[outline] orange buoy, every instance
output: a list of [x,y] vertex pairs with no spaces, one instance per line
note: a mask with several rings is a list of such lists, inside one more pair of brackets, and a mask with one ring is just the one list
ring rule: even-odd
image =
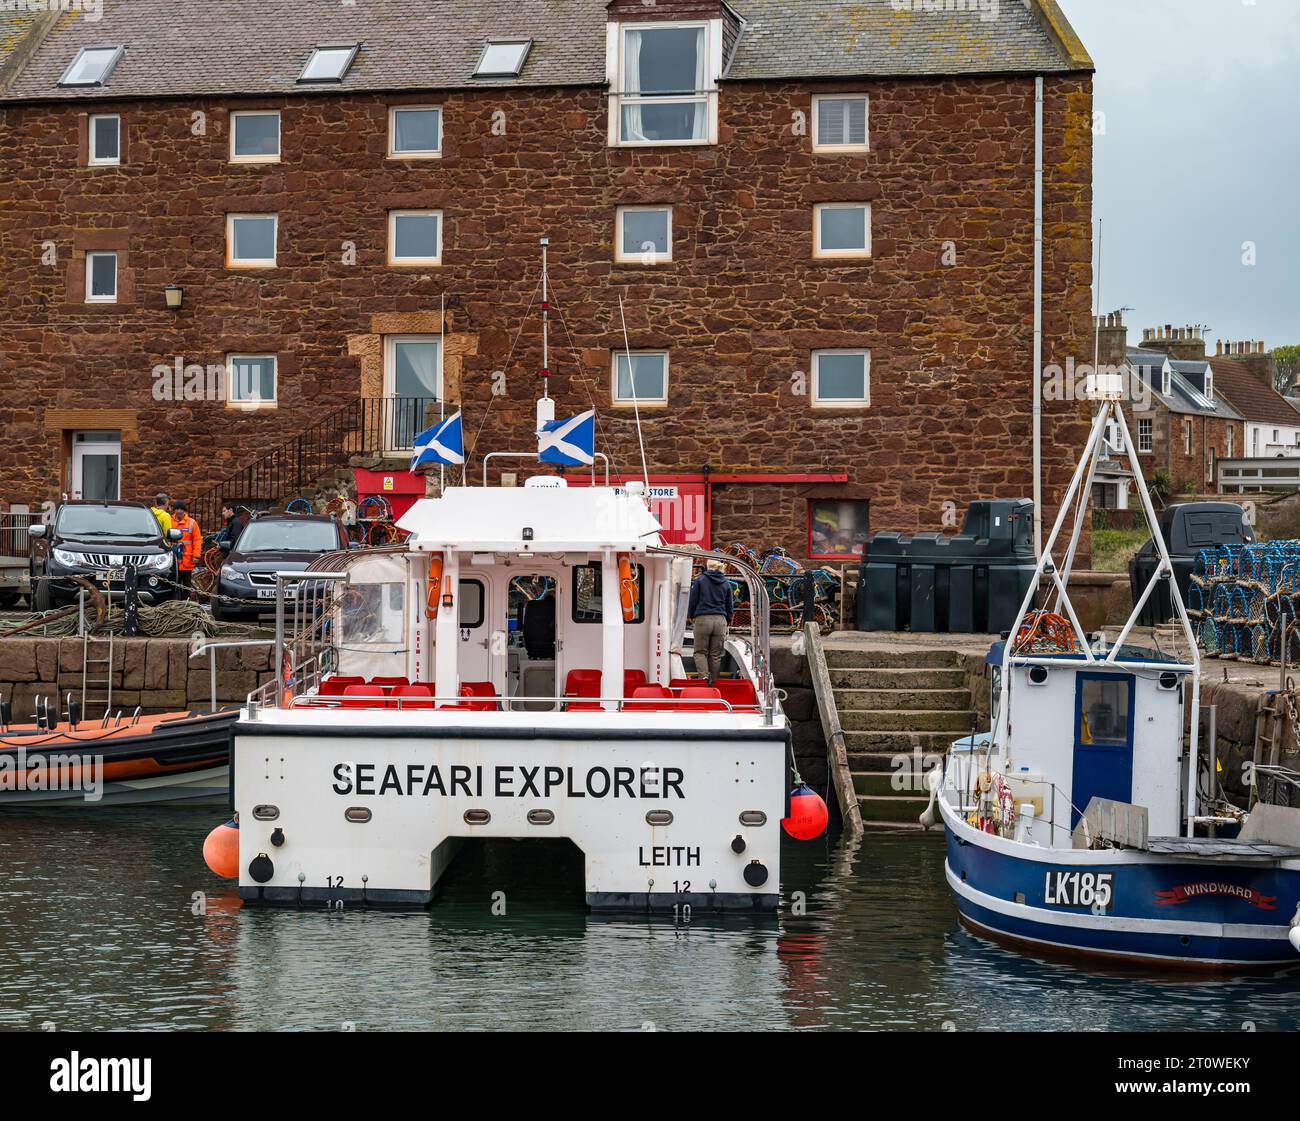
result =
[[427,578],[426,617],[430,619],[436,619],[439,612],[439,590],[442,578],[443,564],[443,554],[435,553],[430,555],[429,570]]
[[826,829],[829,817],[827,805],[820,795],[805,784],[801,783],[790,793],[790,816],[782,820],[782,827],[788,835],[797,840],[811,840],[821,835]]
[[624,622],[634,622],[639,611],[639,593],[638,582],[633,576],[630,558],[627,554],[619,554],[617,559],[620,584],[620,592],[622,615]]
[[237,878],[239,865],[239,828],[237,820],[233,819],[223,824],[219,825],[208,834],[203,846],[203,856],[206,864],[215,875],[225,878]]

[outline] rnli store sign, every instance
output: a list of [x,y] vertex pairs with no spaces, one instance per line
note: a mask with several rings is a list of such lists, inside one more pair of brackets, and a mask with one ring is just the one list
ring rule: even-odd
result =
[[[710,548],[710,484],[705,482],[675,481],[671,483],[657,482],[651,475],[648,493],[651,511],[662,526],[664,543],[674,545],[693,545],[705,549]],[[570,486],[589,485],[590,480],[573,473],[567,476]],[[616,489],[621,492],[627,476],[610,477]]]

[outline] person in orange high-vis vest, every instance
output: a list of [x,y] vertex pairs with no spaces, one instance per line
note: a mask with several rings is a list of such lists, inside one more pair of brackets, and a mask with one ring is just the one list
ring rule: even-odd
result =
[[202,555],[202,536],[198,523],[188,515],[186,504],[182,501],[175,501],[172,505],[172,528],[181,532],[181,540],[176,543],[178,582],[187,589],[192,587],[193,572]]

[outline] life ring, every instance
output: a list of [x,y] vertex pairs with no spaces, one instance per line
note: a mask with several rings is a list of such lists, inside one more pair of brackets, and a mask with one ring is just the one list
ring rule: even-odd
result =
[[620,584],[620,593],[623,621],[629,623],[635,621],[639,608],[639,593],[638,582],[633,575],[630,557],[626,554],[620,554],[618,558],[618,569]]
[[440,588],[443,565],[443,557],[441,553],[435,553],[430,556],[427,584],[427,593],[425,614],[428,619],[436,619],[439,613],[440,599]]

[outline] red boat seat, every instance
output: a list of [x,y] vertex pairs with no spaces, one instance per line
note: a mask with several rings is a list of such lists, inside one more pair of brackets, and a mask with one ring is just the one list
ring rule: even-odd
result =
[[626,669],[624,672],[624,697],[628,697],[632,696],[635,689],[639,687],[647,684],[647,676],[645,670],[635,669]]
[[322,679],[317,693],[321,696],[341,696],[348,685],[364,684],[365,679],[360,676],[345,676],[336,675]]
[[698,686],[682,688],[679,695],[681,701],[693,702],[681,706],[682,710],[688,712],[711,711],[727,711],[727,704],[723,700],[720,692],[716,687]]
[[386,697],[380,695],[383,691],[381,687],[363,683],[345,686],[342,696],[342,707],[349,708],[381,708],[386,707]]
[[674,707],[674,694],[668,686],[656,685],[640,685],[632,691],[631,698],[624,706],[624,711],[636,711],[653,712],[672,711]]
[[432,709],[435,690],[432,684],[420,683],[395,686],[389,698],[389,707],[398,707],[402,709]]
[[758,703],[756,691],[752,682],[746,679],[738,678],[720,678],[715,681],[715,686],[723,699],[727,701],[734,707],[756,707]]
[[567,674],[563,693],[564,697],[599,697],[601,692],[602,674],[598,669],[580,669],[571,669]]
[[498,709],[496,690],[492,682],[462,682],[458,695],[462,697],[475,698],[481,698],[464,706],[470,710],[488,711]]
[[409,684],[409,679],[404,676],[377,676],[370,679],[369,684],[373,687],[375,687],[387,694],[391,692],[393,688]]

